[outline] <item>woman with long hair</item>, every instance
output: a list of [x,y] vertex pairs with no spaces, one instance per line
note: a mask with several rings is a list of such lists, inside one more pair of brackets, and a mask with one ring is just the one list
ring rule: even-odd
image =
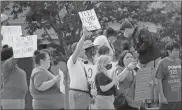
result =
[[108,75],[108,70],[110,70],[112,68],[111,59],[109,56],[105,55],[101,55],[98,60],[96,65],[97,71],[97,73],[95,77],[95,82],[97,90],[97,95],[95,101],[95,102],[97,109],[114,109],[113,103],[114,101],[114,96],[116,92],[116,88],[115,88],[118,82],[116,77],[111,78],[109,74]]

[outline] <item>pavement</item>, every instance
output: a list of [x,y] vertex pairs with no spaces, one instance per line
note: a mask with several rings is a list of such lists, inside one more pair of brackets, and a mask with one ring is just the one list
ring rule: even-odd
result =
[[159,110],[158,106],[157,108],[146,108],[146,110]]

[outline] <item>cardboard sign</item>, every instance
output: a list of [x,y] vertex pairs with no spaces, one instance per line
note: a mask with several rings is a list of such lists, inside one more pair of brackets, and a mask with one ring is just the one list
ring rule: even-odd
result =
[[149,83],[151,75],[150,70],[151,72],[150,68],[146,68],[142,70],[138,70],[135,77],[136,77],[136,82],[135,95],[135,99],[133,100],[137,101],[141,101],[145,100],[148,94],[149,88]]
[[90,31],[100,29],[101,27],[97,17],[94,9],[90,9],[92,10],[88,10],[80,12],[79,11],[79,15],[83,24],[83,26],[85,26],[89,32]]
[[22,35],[22,31],[21,26],[2,26],[1,31],[2,37],[3,35],[2,45],[8,44],[7,45],[13,46],[13,37],[20,37]]
[[29,35],[25,37],[13,37],[13,46],[14,58],[21,58],[28,57],[32,57],[35,50],[37,50],[37,35]]

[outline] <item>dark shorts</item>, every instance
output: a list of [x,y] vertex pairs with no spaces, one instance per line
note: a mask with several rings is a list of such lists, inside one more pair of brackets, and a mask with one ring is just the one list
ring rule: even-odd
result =
[[180,101],[178,102],[169,102],[168,104],[160,103],[159,106],[159,110],[181,110],[181,104],[182,102]]

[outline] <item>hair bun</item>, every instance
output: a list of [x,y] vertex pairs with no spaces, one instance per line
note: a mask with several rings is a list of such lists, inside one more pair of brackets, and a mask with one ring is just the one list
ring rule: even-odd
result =
[[3,45],[2,49],[4,49],[10,47],[6,44],[4,45]]
[[40,52],[39,50],[35,50],[34,53],[35,56],[41,53]]

